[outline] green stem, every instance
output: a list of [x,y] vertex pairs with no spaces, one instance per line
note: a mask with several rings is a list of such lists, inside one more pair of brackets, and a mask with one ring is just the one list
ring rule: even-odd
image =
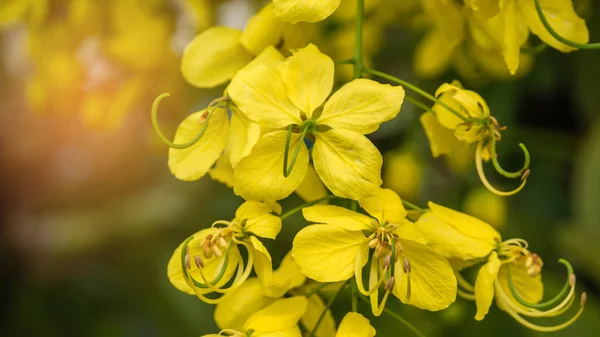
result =
[[355,280],[353,280],[351,284],[351,288],[352,304],[352,312],[358,312],[358,292],[357,285]]
[[[425,337],[425,335],[421,332],[409,322],[405,319],[391,310],[387,308],[383,308],[384,312],[399,322],[404,325],[412,331],[418,336],[421,337]],[[362,296],[358,297],[360,299],[367,304],[371,305],[370,304],[369,300]]]
[[309,337],[314,337],[317,330],[325,316],[327,312],[331,307],[335,301],[336,298],[346,286],[350,280],[346,280],[340,287],[330,298],[327,303],[325,308],[324,309],[321,313],[314,327],[309,335]]
[[403,200],[402,199],[402,203],[406,206],[413,209],[418,211],[425,214],[426,210],[410,202]]
[[579,49],[600,49],[600,43],[590,43],[584,44],[572,41],[562,36],[552,28],[545,15],[542,8],[539,0],[534,0],[537,13],[542,23],[548,32],[557,40],[568,46]]
[[418,100],[410,96],[405,96],[405,100],[422,109],[425,111],[431,111],[431,108],[426,105]]
[[529,168],[530,162],[530,156],[529,152],[524,144],[520,142],[519,146],[522,150],[525,156],[525,160],[523,166],[519,171],[515,172],[509,172],[503,169],[499,163],[497,157],[496,149],[497,141],[493,136],[492,138],[491,155],[492,163],[497,172],[502,175],[508,178],[517,178],[522,176],[523,172]]
[[280,216],[281,219],[283,220],[288,217],[302,210],[303,208],[311,206],[319,203],[323,201],[339,198],[337,196],[333,195],[329,195],[324,197],[323,197],[309,202],[297,207],[290,210]]
[[308,293],[304,295],[307,299],[308,298],[322,290],[322,289],[330,284],[331,283],[323,283]]
[[357,6],[355,34],[354,57],[353,56],[354,64],[354,78],[357,79],[362,77],[363,72],[364,68],[363,57],[363,30],[364,8],[364,0],[357,0]]
[[288,132],[286,137],[286,141],[284,153],[283,174],[286,179],[290,175],[293,169],[301,148],[303,144],[305,138],[310,128],[308,124],[303,127],[301,136],[295,149],[290,163],[288,168],[288,159],[290,144],[294,126],[290,125],[288,128]]
[[468,118],[464,116],[445,103],[425,91],[414,85],[408,82],[383,72],[378,71],[373,69],[365,68],[364,72],[380,77],[399,84],[432,101],[440,105],[459,118],[464,121],[468,121]]

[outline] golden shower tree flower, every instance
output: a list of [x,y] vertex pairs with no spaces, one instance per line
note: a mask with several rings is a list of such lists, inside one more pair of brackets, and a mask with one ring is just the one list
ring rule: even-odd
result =
[[[235,193],[247,199],[270,201],[283,199],[296,189],[304,178],[309,160],[309,151],[304,142],[305,137],[314,140],[312,155],[315,169],[323,183],[336,195],[357,200],[376,193],[382,182],[380,176],[382,157],[376,147],[363,135],[376,131],[380,124],[395,117],[399,111],[404,97],[404,89],[400,86],[384,85],[368,79],[357,79],[345,85],[330,97],[334,79],[334,63],[328,56],[321,53],[316,46],[311,44],[296,51],[287,60],[240,71],[229,85],[229,94],[233,101],[248,118],[260,124],[262,135],[250,154],[241,160],[235,170]],[[293,155],[291,161],[287,161],[288,151]]]
[[[370,215],[366,215],[336,206],[324,205],[316,205],[303,209],[303,214],[307,221],[317,223],[303,228],[295,237],[292,252],[294,258],[304,275],[319,282],[337,282],[355,277],[358,288],[363,295],[371,297],[372,309],[375,315],[381,314],[390,291],[404,303],[428,310],[435,311],[444,309],[454,302],[456,295],[456,278],[447,259],[425,244],[426,240],[406,217],[406,212],[398,195],[388,189],[379,189],[376,195],[360,200],[359,205]],[[369,289],[363,287],[362,270],[370,260]],[[377,291],[385,284],[385,294],[380,306]]]
[[[484,99],[476,92],[464,89],[459,81],[455,80],[451,84],[445,83],[439,87],[435,94],[437,99],[430,111],[423,114],[420,119],[422,125],[429,140],[432,153],[435,158],[443,154],[451,154],[463,147],[476,143],[475,160],[477,171],[482,182],[490,191],[498,195],[507,196],[519,192],[525,185],[530,172],[529,168],[530,160],[529,153],[523,144],[519,144],[525,155],[525,161],[523,167],[515,172],[508,172],[501,167],[498,161],[496,151],[496,144],[501,138],[501,132],[507,127],[501,127],[496,119],[490,114],[490,110]],[[518,188],[508,192],[500,191],[491,185],[484,174],[482,162],[491,160],[496,171],[507,178],[519,178],[523,181]]]
[[[232,221],[216,221],[211,228],[201,230],[188,238],[176,249],[168,264],[168,275],[172,284],[178,289],[189,294],[194,294],[207,303],[217,303],[221,298],[210,298],[205,295],[212,293],[224,294],[240,286],[248,277],[253,268],[266,294],[273,297],[279,297],[287,291],[291,279],[283,277],[274,279],[270,254],[258,238],[275,239],[281,228],[281,220],[279,216],[282,207],[276,203],[264,203],[253,201],[247,201],[238,208]],[[239,246],[243,246],[247,251],[248,260],[244,262],[239,250]],[[237,271],[234,279],[232,275]],[[229,287],[224,288],[229,283]]]
[[477,308],[475,319],[482,320],[488,312],[494,298],[499,308],[505,311],[520,323],[531,329],[539,331],[555,331],[566,327],[574,322],[581,314],[585,305],[586,294],[582,293],[580,310],[564,324],[553,326],[542,326],[531,323],[521,316],[538,318],[558,316],[568,310],[575,300],[575,276],[569,263],[563,260],[559,261],[568,267],[569,276],[561,292],[550,300],[540,303],[543,297],[543,285],[541,277],[543,263],[539,255],[529,252],[527,242],[522,239],[511,239],[503,241],[500,234],[491,226],[480,220],[463,213],[429,202],[428,204],[430,211],[422,215],[416,223],[416,227],[427,239],[427,244],[435,250],[452,261],[458,269],[484,262],[479,270],[474,287],[461,277],[457,269],[458,282],[461,287],[458,292],[460,296],[475,300]]
[[219,337],[223,336],[238,337],[246,337],[251,336],[255,337],[266,336],[297,337],[303,337],[297,323],[307,309],[307,299],[301,296],[279,299],[271,304],[256,312],[248,318],[240,329],[235,329],[229,328],[221,330],[218,334],[210,334],[202,336],[204,337]]
[[273,4],[276,16],[281,20],[288,23],[295,24],[299,22],[308,22],[312,23],[324,20],[336,10],[340,4],[341,0],[273,0]]

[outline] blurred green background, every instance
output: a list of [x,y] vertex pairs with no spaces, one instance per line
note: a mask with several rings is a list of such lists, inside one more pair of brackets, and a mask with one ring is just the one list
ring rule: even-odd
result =
[[[65,55],[75,54],[90,35],[105,46],[121,25],[123,30],[149,32],[142,20],[124,19],[116,26],[108,8],[103,7],[96,27],[87,32],[76,25],[90,24],[87,19],[74,24],[60,37],[50,37],[37,56],[28,54],[26,45],[51,25],[65,23],[67,1],[51,1],[43,23],[4,22],[0,37],[0,300],[0,336],[195,336],[218,331],[212,319],[213,307],[172,288],[166,276],[166,264],[175,247],[190,234],[220,219],[230,219],[241,201],[231,190],[207,177],[191,184],[178,181],[168,173],[165,148],[156,140],[149,123],[149,108],[154,97],[165,90],[174,94],[162,112],[161,122],[171,133],[179,119],[218,95],[222,89],[198,90],[185,85],[177,67],[182,45],[211,22],[222,22],[242,28],[252,4],[245,1],[201,1],[207,8],[195,10],[184,33],[179,30],[187,1],[150,1],[135,4],[149,9],[150,17],[164,19],[170,41],[158,41],[160,34],[139,44],[168,43],[156,64],[138,69],[116,51],[105,56],[109,63],[119,65],[116,79],[111,77],[96,88],[80,90],[86,84],[79,80],[72,91],[61,89],[78,62],[76,56],[66,62],[64,70],[44,83],[47,93],[39,109],[32,108],[31,82],[44,66],[54,68],[52,46],[65,45]],[[600,332],[600,206],[600,52],[584,51],[565,54],[549,49],[536,56],[532,71],[521,79],[464,84],[485,97],[494,116],[508,128],[500,145],[500,160],[508,168],[519,168],[522,160],[517,144],[523,141],[532,154],[531,177],[523,192],[486,207],[505,237],[522,237],[544,260],[543,280],[549,295],[560,288],[566,276],[557,258],[568,258],[575,267],[579,289],[588,292],[587,308],[576,324],[551,336],[598,336]],[[421,206],[430,200],[463,210],[475,207],[465,200],[482,187],[471,164],[449,164],[445,159],[433,159],[418,119],[420,111],[406,101],[399,116],[370,137],[386,156],[384,183]],[[483,322],[474,321],[475,304],[460,299],[443,313],[424,312],[390,299],[388,306],[412,322],[428,336],[531,336],[542,335],[524,328],[494,306]],[[381,35],[382,49],[374,56],[377,68],[410,80],[433,92],[442,83],[461,77],[451,71],[442,77],[421,82],[411,71],[414,47],[423,35],[398,22],[387,26]],[[120,122],[107,128],[87,118],[97,110],[107,115],[113,107],[94,101],[90,109],[85,103],[96,91],[107,92],[106,101],[128,102]],[[278,241],[268,244],[276,265],[290,248],[294,233],[305,224],[298,214],[286,220]],[[412,336],[411,332],[386,316],[370,320],[381,336]],[[591,2],[581,1],[592,39],[600,40],[600,10]],[[138,96],[122,101],[117,95],[132,78],[143,81]],[[348,297],[334,304],[334,315],[339,321],[349,307]],[[401,161],[398,168],[389,164],[396,153],[410,153],[411,163]],[[294,196],[282,202],[284,211],[302,203]],[[494,178],[495,183],[507,187],[514,183]]]

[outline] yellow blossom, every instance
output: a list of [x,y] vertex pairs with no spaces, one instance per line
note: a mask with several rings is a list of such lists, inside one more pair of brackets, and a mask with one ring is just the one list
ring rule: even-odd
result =
[[[195,294],[201,299],[209,303],[217,303],[221,298],[210,298],[205,295],[212,293],[226,293],[241,285],[248,277],[252,268],[256,273],[266,295],[277,298],[287,291],[291,279],[283,277],[274,277],[270,254],[258,238],[275,239],[281,228],[281,220],[278,215],[282,212],[278,203],[266,203],[247,201],[237,209],[235,217],[232,221],[216,221],[211,228],[202,230],[185,240],[175,251],[168,264],[168,275],[171,282],[178,289],[190,294]],[[245,267],[238,246],[243,246],[247,251],[248,260]],[[232,281],[233,274],[237,269],[237,274]],[[224,288],[228,283],[232,283],[228,288]]]
[[[326,101],[333,87],[334,68],[333,61],[311,44],[297,51],[285,61],[241,71],[230,84],[229,93],[233,101],[248,118],[260,124],[263,134],[249,155],[241,160],[235,171],[235,193],[251,200],[277,200],[287,197],[304,179],[309,158],[308,149],[304,143],[304,137],[315,137],[312,155],[316,172],[327,187],[338,196],[357,199],[374,194],[381,183],[380,172],[382,164],[381,155],[376,148],[364,135],[375,131],[381,123],[396,116],[404,97],[404,90],[400,87],[385,85],[366,79],[357,79],[345,85]],[[283,171],[286,146],[296,164],[287,178]]]
[[[317,205],[305,208],[302,213],[306,219],[317,224],[306,226],[295,237],[292,253],[301,271],[308,277],[320,282],[336,282],[355,277],[359,289],[365,296],[371,296],[372,311],[377,315],[381,314],[390,291],[403,302],[420,308],[434,311],[444,309],[456,299],[456,281],[450,265],[447,260],[425,244],[426,240],[406,217],[406,212],[399,197],[392,190],[380,189],[376,195],[359,201],[361,206],[370,216],[335,206]],[[368,291],[363,287],[362,270],[371,259]],[[385,283],[385,296],[380,306],[378,303],[378,289]]]
[[369,320],[362,315],[358,313],[352,312],[348,312],[344,317],[339,327],[337,332],[336,337],[372,337],[376,335],[376,331],[370,324]]
[[336,10],[339,5],[341,0],[273,0],[273,3],[275,14],[280,20],[293,24],[300,22],[317,22],[323,20],[332,14]]

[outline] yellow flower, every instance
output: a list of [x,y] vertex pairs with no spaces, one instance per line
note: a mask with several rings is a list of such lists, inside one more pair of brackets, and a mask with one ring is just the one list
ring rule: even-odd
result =
[[[333,87],[334,67],[333,61],[311,44],[297,51],[284,62],[273,62],[271,66],[264,65],[239,72],[229,85],[229,93],[233,101],[248,118],[260,124],[263,134],[249,155],[241,160],[235,171],[235,193],[247,199],[269,201],[283,199],[296,189],[304,178],[309,159],[308,149],[304,142],[306,136],[315,137],[312,152],[315,169],[324,184],[337,196],[358,199],[375,194],[381,183],[380,172],[383,160],[377,149],[364,135],[375,131],[382,122],[389,120],[397,115],[404,97],[404,90],[398,86],[383,85],[369,79],[357,79],[345,85],[326,101]],[[296,160],[288,178],[283,172],[286,145]]]
[[297,323],[306,310],[307,306],[307,301],[305,297],[301,296],[290,297],[292,298],[279,299],[251,315],[244,323],[241,329],[232,329],[230,328],[224,329],[218,334],[210,334],[202,336],[204,337],[216,337],[225,335],[233,337],[241,337],[254,336],[258,337],[263,336],[300,337],[302,336],[301,332],[297,325]]
[[282,51],[306,45],[314,33],[311,28],[303,24],[292,25],[284,22],[275,17],[272,4],[269,4],[248,20],[244,31],[222,26],[214,26],[199,34],[188,44],[183,53],[181,64],[181,71],[185,79],[194,86],[204,88],[211,88],[223,84],[232,79],[235,74],[244,67],[257,55],[270,46],[278,46]]
[[[256,312],[264,308],[278,300],[278,298],[269,297],[265,293],[258,279],[254,278],[250,278],[236,289],[224,295],[222,299],[216,306],[214,316],[216,322],[219,328],[224,329],[242,330],[246,321]],[[322,312],[326,310],[325,316],[321,320],[318,328],[315,332],[315,337],[334,337],[336,332],[335,322],[330,310],[326,308],[325,304],[318,293],[312,293],[307,299],[306,306],[306,310],[300,319],[300,324],[302,324],[307,331],[312,331],[317,323]],[[289,252],[283,259],[279,268],[274,272],[273,276],[275,279],[280,278],[291,279],[288,288],[287,293],[294,296],[306,296],[307,293],[302,286],[307,278],[301,273]]]
[[323,20],[329,16],[338,8],[341,0],[273,0],[273,3],[275,14],[280,20],[293,24],[300,22],[317,22]]
[[494,298],[499,308],[507,312],[520,323],[532,329],[540,331],[553,331],[561,329],[573,323],[582,312],[586,294],[582,294],[581,308],[577,314],[565,323],[549,327],[536,325],[521,317],[550,317],[558,315],[569,309],[575,298],[575,278],[571,266],[564,260],[559,261],[568,267],[569,276],[562,291],[553,299],[540,303],[543,297],[543,285],[541,279],[541,274],[543,263],[539,256],[529,251],[527,242],[521,239],[510,239],[502,242],[500,234],[487,223],[463,213],[429,202],[430,211],[422,215],[416,223],[416,227],[427,239],[427,244],[445,257],[449,258],[458,269],[479,263],[486,262],[479,269],[474,288],[457,273],[459,285],[463,288],[458,290],[459,295],[476,301],[477,310],[475,319],[482,320],[488,312]]
[[[242,284],[248,277],[253,267],[265,293],[272,297],[278,297],[287,291],[289,284],[292,280],[288,277],[274,277],[270,254],[258,238],[275,239],[281,228],[281,220],[278,216],[281,212],[281,206],[276,203],[264,203],[252,201],[247,201],[237,209],[235,217],[232,221],[216,221],[211,228],[201,230],[184,241],[175,251],[168,264],[168,275],[172,284],[181,291],[191,294],[195,294],[204,301],[210,303],[217,303],[221,298],[210,298],[205,295],[212,293],[227,293]],[[246,247],[248,259],[245,267],[237,246]],[[233,274],[237,269],[237,276],[232,280]],[[231,281],[229,288],[224,287]]]
[[421,179],[423,171],[422,165],[420,161],[414,153],[406,149],[399,151],[394,151],[384,154],[383,185],[385,187],[393,190],[403,198],[408,199],[413,199],[418,194],[421,183]]
[[[403,302],[424,309],[435,311],[444,309],[454,301],[456,296],[456,280],[449,262],[434,250],[424,244],[425,240],[412,223],[405,218],[406,212],[399,197],[392,190],[380,189],[376,195],[359,201],[362,208],[368,212],[369,216],[336,206],[318,205],[305,208],[302,213],[306,219],[317,224],[307,226],[298,233],[294,240],[292,253],[303,274],[319,282],[334,282],[346,280],[354,276],[360,291],[367,296],[371,296],[372,311],[377,315],[381,313],[390,291]],[[369,254],[371,258],[369,290],[364,289],[362,278],[362,270],[369,260]],[[383,302],[378,306],[378,289],[385,283],[385,293]]]
[[344,317],[341,323],[337,332],[336,337],[372,337],[376,335],[376,331],[370,324],[369,320],[362,315],[358,313],[352,312],[348,312]]

